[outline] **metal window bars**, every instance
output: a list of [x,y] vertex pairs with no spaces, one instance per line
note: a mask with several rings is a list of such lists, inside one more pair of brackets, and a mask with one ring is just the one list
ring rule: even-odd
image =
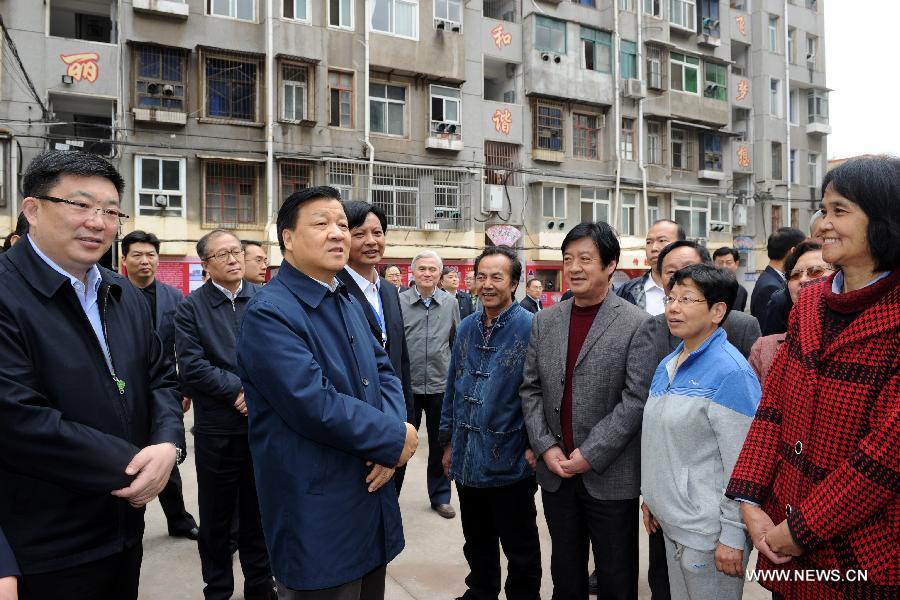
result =
[[519,145],[494,141],[485,141],[484,151],[485,155],[485,177],[484,182],[489,185],[504,185],[519,188],[522,184],[519,161]]
[[262,170],[261,164],[214,160],[204,163],[204,191],[203,224],[227,228],[236,228],[243,226],[257,224],[257,210]]

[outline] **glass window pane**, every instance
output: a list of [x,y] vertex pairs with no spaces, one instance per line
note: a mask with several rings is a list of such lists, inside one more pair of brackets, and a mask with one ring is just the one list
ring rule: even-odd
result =
[[213,0],[212,5],[212,13],[216,15],[225,16],[232,16],[230,13],[230,0]]
[[404,135],[404,107],[402,104],[390,103],[388,106],[388,116],[389,128],[388,133],[395,135]]
[[341,26],[349,27],[352,22],[352,0],[340,0],[341,17],[340,22]]
[[253,20],[255,18],[254,11],[254,4],[255,0],[236,0],[237,6],[237,19]]
[[307,0],[295,0],[295,9],[294,18],[298,19],[307,20]]
[[434,121],[444,121],[444,101],[440,98],[436,97],[432,97],[431,102],[431,119]]
[[178,190],[180,185],[179,170],[180,162],[175,160],[165,160],[161,162],[163,167],[162,189],[169,190]]
[[459,117],[458,113],[459,103],[458,101],[451,100],[447,100],[444,104],[446,112],[446,119],[450,121],[459,121]]
[[447,19],[448,15],[447,0],[435,0],[435,14],[436,18],[443,19]]
[[685,91],[696,93],[698,88],[697,75],[697,69],[691,68],[685,68]]
[[461,23],[462,19],[461,14],[461,4],[457,1],[451,1],[449,4],[449,16],[451,21]]
[[370,100],[370,124],[372,132],[383,133],[386,131],[385,124],[384,103],[373,100]]
[[395,17],[396,29],[396,34],[405,36],[415,37],[416,33],[415,21],[416,5],[409,4],[404,2],[397,2],[395,9],[396,13]]
[[152,158],[141,158],[141,187],[147,189],[159,189],[160,182],[159,169],[159,160]]
[[405,94],[406,88],[401,86],[386,86],[387,98],[394,100],[405,100]]

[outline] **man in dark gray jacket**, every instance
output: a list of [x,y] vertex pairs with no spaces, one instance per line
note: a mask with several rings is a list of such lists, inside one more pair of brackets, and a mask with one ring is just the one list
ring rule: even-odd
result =
[[460,320],[459,304],[454,296],[437,287],[443,267],[442,260],[435,252],[427,250],[418,254],[413,260],[411,266],[415,285],[400,294],[400,302],[407,345],[410,356],[410,376],[414,398],[413,425],[418,429],[425,411],[429,450],[427,475],[429,496],[432,509],[445,518],[455,518],[455,511],[450,504],[451,491],[450,484],[442,465],[443,449],[438,440],[442,405],[452,346],[456,330]]

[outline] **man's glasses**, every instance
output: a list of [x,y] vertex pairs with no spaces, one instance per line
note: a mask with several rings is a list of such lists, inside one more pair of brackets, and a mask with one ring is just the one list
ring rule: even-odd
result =
[[793,269],[788,275],[788,279],[792,281],[800,278],[805,273],[809,279],[817,279],[822,277],[835,270],[832,268],[819,265],[814,266],[811,266],[804,269]]
[[33,196],[38,199],[68,206],[70,211],[81,217],[88,218],[98,213],[106,222],[111,223],[131,218],[127,215],[114,208],[108,208],[96,207],[86,203],[50,196]]
[[265,257],[260,256],[255,258],[251,259],[257,263],[261,266],[267,266],[268,264],[268,259]]
[[203,259],[209,261],[214,260],[220,263],[224,263],[228,261],[229,256],[233,257],[238,260],[242,259],[245,253],[244,250],[238,249],[229,251],[227,250],[223,250],[208,256]]
[[673,303],[677,303],[683,306],[685,306],[696,303],[706,302],[706,299],[702,298],[700,299],[686,296],[678,297],[668,295],[663,297],[663,304],[666,305]]

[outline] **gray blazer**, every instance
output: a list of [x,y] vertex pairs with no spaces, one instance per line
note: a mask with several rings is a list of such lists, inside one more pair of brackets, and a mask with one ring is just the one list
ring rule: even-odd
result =
[[[635,499],[640,493],[640,430],[650,382],[646,374],[654,369],[652,345],[645,337],[643,348],[635,343],[634,335],[648,314],[610,291],[600,308],[582,347],[573,374],[573,435],[575,443],[593,469],[582,476],[587,492],[599,500]],[[564,390],[568,334],[573,300],[566,300],[535,314],[520,393],[532,449],[537,456],[561,442],[562,434],[559,412]],[[537,481],[547,491],[556,492],[562,480],[538,460]]]
[[[681,340],[670,333],[664,314],[651,317],[642,324],[635,337],[642,338],[642,344],[649,344],[652,348],[654,363],[653,367],[648,376],[651,380],[655,369],[665,357],[675,350]],[[725,330],[728,342],[737,348],[745,358],[749,357],[752,346],[761,334],[759,322],[756,318],[749,314],[735,311],[731,311],[725,321],[723,328]]]

